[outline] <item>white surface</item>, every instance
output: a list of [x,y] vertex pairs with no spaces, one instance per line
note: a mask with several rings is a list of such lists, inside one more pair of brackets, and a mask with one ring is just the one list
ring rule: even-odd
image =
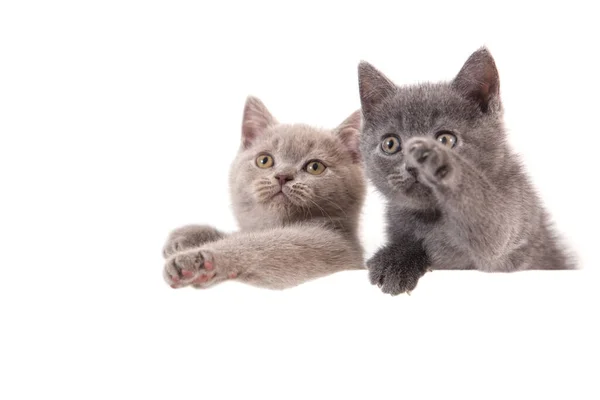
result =
[[[220,3],[215,7],[193,2],[7,2],[0,3],[0,266],[0,399],[259,398],[597,398],[598,346],[597,273],[598,267],[597,124],[597,25],[590,8],[571,1],[568,7],[484,4],[383,4],[337,5],[303,2],[302,6]],[[356,64],[365,58],[398,83],[452,78],[472,51],[486,43],[497,60],[511,140],[521,153],[558,226],[580,258],[584,270],[577,272],[534,272],[492,276],[475,272],[436,272],[425,276],[412,296],[387,297],[368,284],[365,271],[342,273],[283,292],[271,292],[231,283],[206,291],[172,290],[162,281],[160,248],[169,230],[185,223],[204,222],[232,231],[236,226],[228,207],[227,172],[238,145],[242,106],[247,94],[259,95],[279,120],[334,127],[359,105]],[[364,216],[364,243],[370,255],[383,241],[381,203],[371,192]]]

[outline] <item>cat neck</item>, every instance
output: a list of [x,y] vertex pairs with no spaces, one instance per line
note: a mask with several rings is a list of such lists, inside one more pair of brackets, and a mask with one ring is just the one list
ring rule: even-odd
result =
[[241,230],[248,231],[270,229],[276,227],[283,227],[295,225],[317,225],[352,236],[356,236],[358,227],[358,218],[357,213],[348,213],[344,216],[330,215],[318,215],[314,213],[300,212],[280,213],[282,212],[258,213],[251,211],[246,212],[242,211],[235,214],[237,218]]

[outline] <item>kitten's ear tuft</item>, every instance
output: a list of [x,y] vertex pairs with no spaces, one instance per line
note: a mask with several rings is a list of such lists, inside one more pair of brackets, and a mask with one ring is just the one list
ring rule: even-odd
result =
[[372,113],[373,109],[386,98],[394,94],[397,89],[396,85],[383,74],[370,64],[364,61],[361,61],[358,66],[359,84],[359,89],[362,109],[365,119],[368,119]]
[[359,147],[360,139],[359,137],[361,129],[362,118],[361,111],[359,109],[353,113],[336,128],[334,132],[349,152],[354,163],[358,163],[361,161],[361,157]]
[[255,139],[264,133],[264,132],[268,127],[276,124],[277,122],[262,102],[262,101],[255,97],[249,96],[246,101],[243,114],[242,133],[242,141],[244,148],[248,148]]
[[500,105],[499,96],[499,75],[493,58],[487,48],[483,47],[472,54],[465,63],[460,71],[452,83],[453,88],[459,91],[465,97],[477,103],[483,112],[487,112],[491,106]]

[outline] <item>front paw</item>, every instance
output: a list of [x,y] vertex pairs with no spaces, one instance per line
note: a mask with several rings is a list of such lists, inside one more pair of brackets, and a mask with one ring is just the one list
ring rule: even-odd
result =
[[215,241],[221,239],[224,235],[213,227],[202,225],[189,225],[178,228],[171,232],[163,248],[163,254],[164,258],[168,258],[176,253],[200,246],[206,243]]
[[194,284],[204,284],[209,282],[214,279],[216,274],[214,264],[209,254],[199,250],[190,250],[179,252],[166,260],[164,270],[164,277],[166,281],[171,287],[176,288]]
[[385,247],[379,250],[372,258],[367,261],[367,266],[371,283],[380,287],[383,292],[393,295],[397,295],[405,292],[409,293],[416,288],[418,281],[425,273],[429,264],[429,259],[419,243],[408,244],[407,242],[403,247]]
[[221,262],[216,262],[214,253],[212,251],[199,249],[190,250],[179,252],[167,259],[165,263],[164,272],[165,281],[173,288],[178,288],[186,286],[191,286],[202,289],[209,287],[226,280],[232,280],[240,277],[240,271],[237,269],[228,268]]
[[427,185],[436,187],[442,185],[448,184],[456,174],[457,164],[453,162],[451,150],[433,139],[417,137],[409,140],[406,144],[406,169],[414,171],[419,181]]

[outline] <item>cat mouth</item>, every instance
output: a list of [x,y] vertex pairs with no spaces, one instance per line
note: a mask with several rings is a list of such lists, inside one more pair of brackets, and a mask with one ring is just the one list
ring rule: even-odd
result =
[[416,177],[408,175],[395,175],[389,178],[389,182],[391,186],[397,189],[408,191],[416,185],[420,185],[420,183]]
[[410,175],[403,175],[400,177],[396,177],[390,181],[395,190],[403,193],[408,196],[415,196],[420,197],[427,194],[429,190],[428,187],[421,182],[419,180],[416,176]]
[[410,187],[419,186],[423,185],[423,184],[416,175],[415,177],[411,177],[412,183],[410,183]]
[[409,183],[408,184],[405,189],[405,193],[409,193],[415,190],[419,190],[417,188],[423,185],[416,179],[413,182]]
[[281,188],[279,191],[274,194],[271,198],[274,199],[287,199],[288,197],[283,191]]

